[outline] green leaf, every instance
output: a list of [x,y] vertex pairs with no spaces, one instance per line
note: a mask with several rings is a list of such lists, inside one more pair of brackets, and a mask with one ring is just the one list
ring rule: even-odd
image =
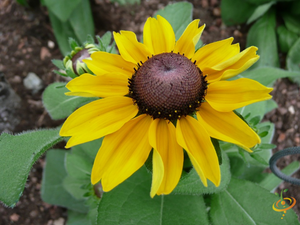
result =
[[94,24],[91,10],[89,1],[85,0],[81,0],[70,16],[69,21],[76,35],[76,36],[82,45],[86,40],[88,35],[90,35],[94,36]]
[[28,7],[29,6],[27,2],[27,0],[16,0],[19,5],[20,3],[20,5]]
[[192,14],[193,6],[191,3],[185,2],[179,2],[177,3],[171,4],[162,9],[157,11],[155,15],[155,16],[160,15],[166,19],[172,25],[176,38],[177,41],[186,28],[188,24],[192,21]]
[[45,90],[42,96],[42,98],[44,106],[51,117],[53,119],[62,119],[67,117],[77,108],[83,105],[88,103],[93,100],[98,99],[96,98],[90,98],[75,96],[67,96],[63,93],[69,92],[69,90],[65,87],[61,87],[66,85],[66,83],[58,82],[57,82],[48,86]]
[[60,60],[54,59],[50,61],[57,67],[62,70],[66,69],[65,68],[62,60]]
[[101,38],[100,40],[103,48],[105,51],[106,49],[110,44],[112,39],[112,35],[111,32],[107,31]]
[[218,188],[212,182],[208,180],[208,187],[205,187],[202,183],[197,172],[193,169],[185,176],[180,180],[177,186],[172,193],[177,194],[181,194],[198,195],[216,193],[222,191],[226,188],[230,181],[231,177],[230,169],[229,160],[226,153],[222,150],[222,165],[220,166],[221,172],[221,182]]
[[58,0],[60,1],[54,0],[44,0],[46,5],[51,13],[55,14],[56,17],[63,22],[66,22],[67,20],[70,16],[73,11],[77,6],[80,2],[82,0]]
[[78,212],[85,213],[89,210],[85,205],[83,200],[78,200],[73,197],[63,186],[63,182],[67,175],[64,165],[65,156],[66,152],[65,150],[51,150],[47,152],[46,159],[46,165],[43,172],[43,176],[41,192],[41,196],[44,201],[50,204],[58,205]]
[[86,179],[90,180],[91,171],[96,154],[101,146],[103,138],[94,141],[75,146],[66,155],[65,164],[66,170],[69,175],[70,176],[76,179]]
[[296,213],[292,210],[287,210],[283,219],[281,219],[282,215],[282,212],[277,212],[272,209],[272,204],[277,202],[279,199],[276,195],[272,194],[268,191],[258,185],[248,181],[232,178],[228,188],[223,192],[213,195],[211,205],[210,216],[214,225],[239,225],[243,224],[252,225],[270,225],[268,224],[277,225],[282,225],[299,224]]
[[[279,61],[277,47],[276,33],[275,30],[276,20],[274,11],[270,10],[263,17],[256,21],[254,25],[250,29],[248,33],[247,42],[247,46],[254,46],[258,47],[258,55],[260,55],[260,58],[258,62],[254,64],[251,68],[253,69],[259,67],[266,66],[275,67],[279,67]],[[240,4],[235,4],[238,5]]]
[[92,224],[89,219],[87,214],[81,213],[75,212],[77,211],[68,210],[68,219],[66,225],[92,225]]
[[63,55],[67,55],[67,53],[71,51],[71,48],[68,41],[69,37],[75,38],[77,42],[78,41],[74,32],[71,26],[69,21],[63,22],[56,17],[57,16],[50,11],[48,12],[51,23],[52,28],[60,50]]
[[[300,71],[291,71],[283,70],[278,68],[266,67],[260,67],[262,68],[257,68],[253,70],[244,72],[240,76],[252,79],[253,79],[257,81],[266,86],[272,86],[276,80],[280,78],[291,77],[299,78],[300,76]],[[289,63],[288,68],[291,68],[292,63],[292,59],[296,61],[298,60],[298,59],[288,55],[287,60]],[[297,52],[295,55],[296,55],[297,58]]]
[[147,172],[146,168],[142,167],[139,171],[136,172],[128,179],[111,191],[104,194],[98,208],[98,224],[113,225],[117,224],[128,225],[136,224],[151,225],[159,224],[164,225],[170,225],[183,224],[187,225],[200,224],[209,224],[207,216],[206,207],[202,195],[168,195],[156,196],[152,199],[150,196],[151,178],[151,174]]
[[115,2],[120,4],[120,5],[135,4],[135,3],[140,4],[140,0],[110,0],[110,2]]
[[253,13],[249,19],[247,20],[247,24],[249,24],[261,17],[264,13],[266,13],[275,2],[271,1],[272,2],[269,2],[265,4],[258,6]]
[[[266,189],[272,191],[270,192],[274,192],[277,188],[283,181],[284,180],[282,180],[272,173],[269,173],[259,183],[259,185]],[[283,169],[282,170],[283,173],[289,176],[290,176],[299,170],[300,164],[300,162],[296,161],[294,161],[288,165]]]
[[[252,153],[248,153],[243,150],[245,159],[240,155],[236,146],[232,145],[233,146],[225,151],[228,155],[230,160],[230,166],[231,172],[233,177],[237,177],[242,179],[246,179],[252,181],[257,181],[256,177],[263,172],[263,171],[268,165],[266,164],[271,156],[271,149],[264,149],[264,151],[260,151],[256,152],[254,150],[254,154],[260,156],[252,159],[251,155]],[[265,122],[257,125],[258,131],[262,127],[269,126],[268,135],[260,139],[262,143],[269,143],[272,141],[274,133],[274,124],[269,122]],[[262,160],[262,163],[256,159]],[[221,145],[221,149],[223,149],[223,145]]]
[[216,151],[219,163],[219,165],[222,165],[222,153],[220,147],[219,140],[215,139],[216,138],[211,138],[212,144],[214,145],[215,151]]
[[289,30],[299,35],[300,35],[300,25],[299,16],[295,16],[289,13],[283,13],[282,17],[287,28]]
[[277,108],[277,104],[274,100],[270,99],[270,100],[254,103],[238,109],[236,111],[240,113],[243,117],[244,116],[250,113],[251,113],[248,120],[251,118],[258,116],[259,116],[260,120],[262,120],[263,116],[267,113],[271,111],[276,108]]
[[253,4],[260,5],[271,2],[284,2],[295,1],[293,0],[245,0],[248,2]]
[[280,49],[282,52],[287,53],[289,50],[293,45],[296,41],[298,37],[294,32],[287,30],[285,26],[279,26],[277,29],[278,41]]
[[293,80],[293,81],[298,83],[299,85],[300,83],[300,37],[294,44],[291,48],[289,52],[288,53],[286,60],[287,69],[290,71],[297,72],[299,75],[295,77],[288,76]]
[[84,187],[85,185],[90,183],[90,177],[86,177],[85,179],[80,179],[74,178],[69,175],[65,177],[62,183],[62,184],[64,188],[73,198],[77,200],[81,200],[86,199],[85,195],[87,192],[87,191]]
[[246,22],[248,19],[254,12],[257,6],[249,3],[245,1],[241,1],[237,4],[236,0],[222,0],[221,3],[221,10],[222,14],[221,14],[223,22],[228,26],[233,25],[240,24]]
[[36,161],[44,152],[55,144],[63,139],[59,136],[59,129],[51,129],[49,130],[45,130],[29,131],[19,134],[15,135],[11,135],[6,133],[2,133],[0,137],[0,191],[0,199],[6,206],[13,207],[19,199],[22,194],[29,173],[33,165]]

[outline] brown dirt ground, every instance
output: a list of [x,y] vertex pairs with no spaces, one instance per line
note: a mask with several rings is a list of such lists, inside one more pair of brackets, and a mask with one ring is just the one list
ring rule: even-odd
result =
[[[6,131],[14,133],[37,128],[56,127],[63,121],[54,121],[49,117],[42,104],[41,99],[42,90],[35,94],[24,88],[23,81],[29,72],[34,72],[42,79],[44,87],[56,81],[62,81],[63,79],[51,71],[55,68],[50,61],[54,58],[61,59],[61,55],[57,45],[53,47],[49,42],[56,43],[47,14],[47,10],[37,4],[32,8],[28,9],[21,6],[12,0],[0,0],[0,71],[4,72],[5,77],[13,89],[21,98],[21,105],[14,116],[20,123],[7,126]],[[65,209],[43,203],[40,197],[41,178],[44,160],[42,157],[34,166],[30,174],[22,197],[13,210],[0,205],[0,224],[19,224],[26,225],[33,224],[50,225],[65,222],[67,217]],[[141,35],[144,22],[148,16],[152,16],[155,11],[174,1],[162,0],[164,1],[152,0],[143,1],[140,5],[129,6],[125,7],[110,3],[108,0],[91,0],[96,30],[96,34],[101,35],[106,31],[131,30]],[[286,79],[281,79],[276,84],[272,95],[280,107],[267,115],[266,119],[270,120],[277,125],[273,143],[278,146],[274,151],[282,150],[283,148],[300,145],[300,129],[299,125],[300,109],[299,87]],[[226,27],[221,21],[219,0],[191,0],[194,6],[194,18],[199,18],[207,25],[202,37],[203,43],[208,43],[233,36],[236,42],[240,42],[242,50],[244,48],[248,27],[244,26]],[[300,216],[300,187],[283,182],[279,189],[288,188],[288,194],[299,200],[299,204],[294,209]],[[288,156],[279,162],[279,167],[284,167],[294,160],[300,160],[300,156]],[[300,171],[293,176],[300,178]],[[31,1],[34,3],[39,1]]]

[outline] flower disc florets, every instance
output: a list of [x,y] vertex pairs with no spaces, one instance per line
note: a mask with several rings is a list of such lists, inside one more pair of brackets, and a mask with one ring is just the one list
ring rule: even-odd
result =
[[146,62],[139,64],[136,72],[129,81],[129,96],[133,98],[138,106],[140,113],[150,114],[154,119],[161,118],[171,120],[175,120],[181,117],[194,113],[204,99],[207,83],[200,69],[186,57],[182,55],[173,53],[163,53],[149,58]]

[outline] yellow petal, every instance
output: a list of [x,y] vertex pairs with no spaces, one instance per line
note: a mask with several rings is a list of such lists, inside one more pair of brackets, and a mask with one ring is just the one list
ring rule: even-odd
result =
[[113,73],[120,74],[120,73],[124,74],[129,77],[131,77],[134,72],[135,63],[128,62],[123,59],[121,55],[118,55],[100,51],[96,52],[91,55],[92,60],[83,60],[87,65],[90,70],[95,74],[98,75],[102,75],[108,73]]
[[222,76],[221,79],[224,80],[228,79],[237,75],[244,71],[254,64],[259,58],[258,54],[257,56],[256,54],[257,48],[252,46],[248,48],[231,58],[211,68],[212,70],[208,73],[221,76]]
[[185,55],[189,59],[193,57],[195,52],[195,47],[200,38],[203,31],[205,27],[205,25],[198,27],[200,20],[198,19],[193,21],[192,21],[185,30],[181,37],[179,39],[176,43],[174,50],[175,53],[179,52],[180,53]]
[[233,112],[219,112],[215,110],[206,102],[201,104],[201,105],[197,114],[198,121],[203,125],[210,136],[217,139],[235,144],[241,146],[248,151],[253,152],[249,148],[254,146],[260,143],[260,137],[241,119]]
[[72,146],[76,145],[97,139],[114,132],[121,128],[122,126],[137,114],[138,110],[137,106],[133,104],[132,99],[127,97],[121,97],[110,97],[94,101],[78,109],[69,116],[63,125],[60,131],[60,136],[73,136],[69,140],[66,146],[68,148]]
[[177,144],[176,137],[175,128],[173,124],[163,119],[157,119],[152,122],[149,131],[149,141],[154,150],[153,153],[153,174],[151,191],[150,196],[154,197],[156,193],[158,195],[171,193],[178,183],[181,176],[183,165],[183,149]]
[[170,52],[174,49],[175,41],[175,35],[172,27],[168,21],[162,17],[158,15],[157,18],[158,19],[149,17],[146,22],[144,27],[143,38],[144,43],[148,48],[154,55],[159,54],[166,52]]
[[144,62],[148,59],[146,58],[152,56],[152,54],[144,44],[138,42],[136,36],[133,32],[129,31],[120,31],[120,33],[113,32],[116,43],[119,51],[124,60],[131,62],[135,64],[139,63],[140,61]]
[[268,88],[262,85],[258,82],[247,78],[242,78],[232,81],[219,81],[212,83],[208,85],[207,94],[204,99],[216,110],[222,112],[229,112],[241,107],[257,102],[270,99],[272,96],[268,94],[274,89]]
[[112,134],[106,136],[103,141],[102,145],[95,159],[92,171],[91,180],[93,184],[97,183],[101,178],[104,191],[109,191],[129,177],[143,165],[147,159],[151,149],[148,138],[148,132],[152,119],[150,116],[143,114],[125,124],[120,130]]
[[111,74],[107,74],[100,76],[96,76],[88,74],[84,74],[70,81],[66,86],[71,92],[65,94],[67,95],[77,95],[85,97],[86,96],[103,97],[116,96],[120,96],[128,94],[128,76],[121,74],[115,74],[109,73]]
[[213,182],[215,186],[219,186],[221,178],[220,169],[217,155],[209,135],[202,124],[195,119],[190,116],[186,116],[181,118],[182,119],[177,120],[176,131],[176,137],[179,145],[181,145],[187,152],[193,165],[199,176],[204,186],[207,186],[207,179]]
[[192,61],[196,60],[196,64],[200,69],[203,73],[205,75],[207,75],[207,78],[209,82],[210,83],[216,80],[220,79],[221,75],[217,74],[213,74],[210,69],[215,66],[229,59],[239,53],[240,49],[238,44],[231,44],[233,40],[233,38],[229,38],[227,39],[208,44],[202,47],[197,51],[192,59]]

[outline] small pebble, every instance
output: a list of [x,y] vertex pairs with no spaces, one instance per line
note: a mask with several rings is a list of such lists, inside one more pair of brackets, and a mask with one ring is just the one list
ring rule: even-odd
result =
[[213,15],[217,17],[220,17],[221,16],[221,12],[220,8],[214,8],[213,11]]
[[53,41],[49,40],[48,41],[48,46],[51,50],[52,49],[55,47],[55,43]]
[[233,34],[235,38],[236,37],[242,37],[243,35],[239,30],[235,30]]
[[36,93],[43,88],[42,80],[34,73],[33,72],[29,72],[25,79],[24,78],[23,83],[26,89],[31,90],[32,90],[33,93]]
[[53,225],[64,225],[64,220],[65,222],[64,217],[63,219],[62,217],[58,219],[53,222]]
[[291,114],[295,114],[295,110],[293,106],[291,105],[288,109],[288,110]]
[[19,215],[15,213],[11,215],[10,218],[11,221],[16,222],[19,220],[20,215]]

